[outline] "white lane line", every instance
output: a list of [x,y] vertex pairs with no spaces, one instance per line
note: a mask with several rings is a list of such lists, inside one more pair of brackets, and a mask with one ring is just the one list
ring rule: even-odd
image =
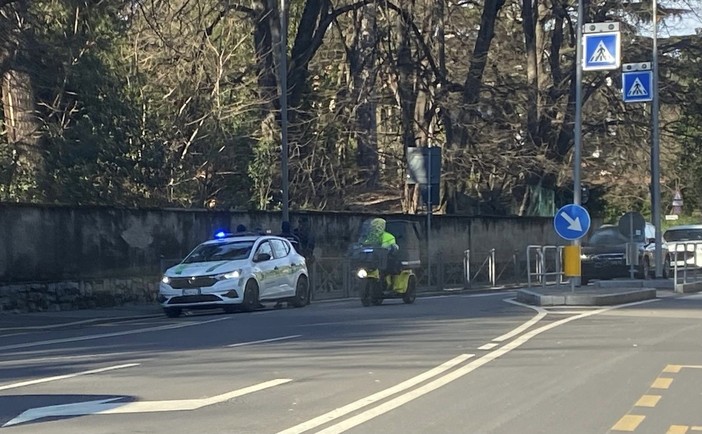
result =
[[87,375],[100,373],[120,369],[132,367],[141,365],[138,363],[128,363],[130,364],[125,364],[113,366],[63,375],[42,378],[0,386],[0,391],[49,382],[77,377]]
[[292,379],[277,379],[208,398],[156,401],[117,402],[121,397],[91,401],[50,406],[30,409],[1,426],[6,427],[48,417],[62,417],[101,414],[119,414],[142,413],[196,410],[200,408],[227,401],[237,397],[263,390],[290,382]]
[[636,302],[623,305],[608,307],[562,319],[528,332],[503,346],[473,361],[426,384],[388,401],[382,404],[320,431],[316,434],[336,434],[341,433],[397,408],[411,401],[429,393],[458,379],[519,347],[534,337],[563,324],[618,308],[637,305],[658,300],[646,300],[641,302]]
[[109,333],[74,337],[50,340],[24,343],[20,344],[8,345],[0,347],[0,351],[19,349],[50,345],[99,339],[137,334],[188,327],[217,322],[229,319],[228,317],[204,321],[175,324],[118,332]]
[[341,407],[315,418],[280,432],[277,434],[297,434],[302,433],[339,418],[371,404],[412,387],[424,381],[443,373],[474,356],[473,354],[462,354],[432,369],[389,388]]
[[303,336],[301,335],[289,335],[291,336],[287,336],[281,337],[268,339],[253,341],[246,342],[227,345],[227,347],[238,347],[242,346],[259,344],[264,343],[280,341],[285,340],[293,339]]
[[29,358],[19,359],[15,359],[0,361],[0,366],[7,366],[20,365],[20,367],[26,367],[31,364],[39,364],[52,361],[66,361],[86,359],[91,359],[94,361],[99,358],[120,357],[125,358],[128,354],[132,359],[139,358],[150,357],[153,354],[147,353],[140,353],[136,352],[134,353],[102,353],[66,356],[33,357],[27,356]]
[[549,313],[544,309],[538,306],[533,306],[524,304],[517,301],[513,299],[506,299],[502,301],[529,308],[537,311],[537,315],[536,315],[531,319],[518,327],[507,333],[492,340],[498,342],[502,342],[511,338],[521,333],[533,325],[537,323]]
[[489,350],[499,345],[500,344],[494,343],[489,343],[477,348],[480,350]]

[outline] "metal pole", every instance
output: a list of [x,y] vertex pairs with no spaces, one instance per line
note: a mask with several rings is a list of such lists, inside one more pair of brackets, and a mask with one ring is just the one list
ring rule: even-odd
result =
[[655,274],[656,278],[662,278],[663,265],[662,250],[661,205],[660,170],[659,116],[658,66],[657,31],[658,31],[657,12],[657,0],[652,0],[653,37],[652,42],[652,71],[653,75],[652,92],[652,150],[651,155],[652,175],[652,199],[653,223],[655,226]]
[[286,0],[280,0],[280,53],[279,70],[280,92],[281,128],[281,172],[282,194],[282,220],[289,222],[289,177],[288,162],[289,156],[288,133],[288,112],[287,95],[288,91],[287,78],[287,29]]
[[[583,37],[584,11],[583,0],[578,0],[577,26],[576,63],[575,115],[574,136],[574,151],[573,184],[574,194],[573,202],[577,205],[581,205],[581,171],[582,149],[582,75]],[[575,286],[581,286],[581,279],[579,275],[578,277],[572,277]],[[580,240],[576,240],[571,243],[576,246],[580,245]]]
[[427,197],[427,269],[428,285],[431,289],[431,275],[432,277],[431,268],[431,262],[432,264],[431,255],[430,245],[431,233],[431,225],[432,203],[432,169],[431,152],[430,147],[427,147],[428,155],[427,162],[428,160],[427,176],[428,180]]

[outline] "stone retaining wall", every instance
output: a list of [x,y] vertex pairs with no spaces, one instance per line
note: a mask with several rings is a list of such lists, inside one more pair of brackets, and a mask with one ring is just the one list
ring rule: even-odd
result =
[[0,312],[27,312],[58,311],[116,306],[131,303],[140,303],[155,302],[158,289],[158,276],[150,277],[124,278],[115,278],[88,280],[45,283],[29,283],[4,285],[0,286]]

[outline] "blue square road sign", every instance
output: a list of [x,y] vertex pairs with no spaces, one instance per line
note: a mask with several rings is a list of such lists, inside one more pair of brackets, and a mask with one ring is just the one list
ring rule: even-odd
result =
[[623,101],[627,103],[647,102],[652,101],[653,97],[652,93],[653,83],[653,72],[649,70],[644,70],[644,71],[622,72],[622,93]]
[[583,71],[611,70],[620,68],[620,57],[621,52],[620,45],[620,32],[605,32],[603,33],[591,33],[583,35],[583,60],[582,58]]

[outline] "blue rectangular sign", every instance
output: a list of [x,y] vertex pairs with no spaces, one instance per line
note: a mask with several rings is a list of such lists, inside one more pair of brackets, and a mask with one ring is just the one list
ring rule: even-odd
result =
[[644,70],[644,71],[622,72],[622,91],[623,101],[627,103],[650,102],[653,98],[653,73],[649,70]]
[[605,33],[592,33],[583,35],[583,60],[582,58],[583,71],[611,70],[620,68],[620,32],[607,32]]

